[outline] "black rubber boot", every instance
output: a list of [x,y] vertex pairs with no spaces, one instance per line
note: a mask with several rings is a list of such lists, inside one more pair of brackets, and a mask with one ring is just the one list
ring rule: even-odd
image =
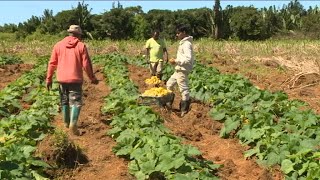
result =
[[162,80],[162,76],[164,75],[161,74],[157,74],[156,76],[161,80]]
[[186,100],[188,101],[180,101],[180,104],[179,107],[180,105],[181,117],[185,117],[183,116],[188,113],[190,108],[191,100]]
[[170,98],[170,101],[166,103],[166,105],[167,109],[171,111],[172,109],[172,105],[174,101],[175,97],[175,95],[173,92]]

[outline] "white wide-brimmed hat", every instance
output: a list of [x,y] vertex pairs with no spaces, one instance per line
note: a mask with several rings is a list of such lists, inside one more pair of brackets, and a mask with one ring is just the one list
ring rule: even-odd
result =
[[71,25],[67,31],[70,33],[78,34],[82,35],[82,31],[79,25]]

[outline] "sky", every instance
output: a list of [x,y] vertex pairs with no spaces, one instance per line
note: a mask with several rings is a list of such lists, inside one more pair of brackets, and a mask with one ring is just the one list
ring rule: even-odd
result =
[[[61,11],[65,10],[69,10],[77,6],[78,2],[82,2],[83,1],[69,0],[60,1],[56,0],[52,0],[46,1],[42,0],[30,1],[25,0],[23,1],[4,1],[0,0],[0,25],[12,23],[17,24],[20,22],[23,22],[32,17],[32,15],[40,17],[42,16],[45,9],[52,10],[54,15]],[[143,11],[147,12],[152,9],[166,9],[170,10],[187,9],[200,8],[205,7],[212,8],[213,6],[214,0],[201,1],[201,0],[176,1],[146,0],[136,1],[130,0],[124,1],[119,1],[124,7],[136,6],[140,5]],[[274,5],[278,8],[282,8],[282,6],[287,4],[291,1],[281,0],[274,1],[268,0],[257,0],[253,1],[237,0],[221,0],[221,5],[223,9],[228,5],[237,6],[248,6],[252,5],[257,8],[268,7]],[[93,14],[100,14],[111,9],[113,3],[118,1],[87,0],[84,4],[88,4],[91,9]],[[316,6],[320,7],[320,0],[313,0],[309,1],[305,0],[298,1],[303,5],[306,10],[310,6]]]

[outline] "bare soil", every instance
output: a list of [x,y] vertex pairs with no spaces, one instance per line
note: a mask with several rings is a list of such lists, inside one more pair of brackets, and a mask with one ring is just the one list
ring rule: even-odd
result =
[[[53,124],[57,128],[61,129],[67,133],[70,141],[81,148],[82,153],[87,159],[88,161],[80,164],[79,161],[75,167],[60,168],[50,174],[56,179],[95,180],[104,180],[108,179],[113,180],[127,180],[134,179],[128,172],[128,162],[125,160],[116,156],[112,151],[112,147],[116,144],[106,133],[110,127],[107,122],[109,119],[101,114],[100,109],[103,105],[104,101],[104,97],[108,95],[110,91],[105,83],[103,75],[97,68],[98,72],[95,74],[100,81],[98,85],[90,84],[86,78],[83,87],[83,101],[84,105],[82,107],[78,124],[82,136],[75,136],[64,127],[61,113],[55,118]],[[42,154],[49,160],[53,153],[52,150],[53,149],[49,142],[41,146]]]
[[[191,111],[185,116],[181,118],[178,111],[180,99],[180,94],[175,91],[176,97],[173,106],[173,112],[170,113],[163,109],[153,105],[153,110],[160,114],[165,121],[165,126],[168,127],[175,135],[185,138],[184,143],[192,145],[196,147],[202,152],[205,159],[210,160],[217,164],[222,164],[223,166],[218,172],[219,177],[223,179],[234,180],[250,180],[273,179],[282,179],[282,176],[280,172],[276,170],[270,172],[266,169],[257,165],[253,159],[246,160],[243,155],[243,152],[248,148],[240,145],[237,139],[223,139],[219,137],[219,132],[222,126],[222,124],[210,118],[208,115],[210,108],[203,104],[196,102],[191,102]],[[147,69],[131,65],[129,67],[130,77],[139,88],[140,93],[145,91],[148,87],[144,82],[145,79],[149,78],[149,73]]]
[[23,73],[32,69],[33,67],[33,65],[31,64],[16,64],[12,65],[6,65],[0,66],[0,89],[2,89],[8,85],[11,82],[15,80],[20,77]]
[[[284,69],[279,68],[279,66],[274,66],[269,63],[249,62],[251,63],[233,63],[229,61],[225,62],[226,61],[218,61],[214,60],[209,66],[215,67],[219,69],[221,73],[241,74],[248,79],[256,86],[262,89],[268,90],[272,92],[278,91],[282,91],[288,94],[290,100],[297,99],[305,102],[309,104],[310,108],[314,110],[316,113],[320,113],[320,79],[319,74],[311,73],[298,76],[301,72],[291,69],[284,67]],[[258,68],[261,71],[257,71]],[[260,72],[263,71],[263,73]]]
[[[128,161],[118,157],[112,152],[112,148],[116,143],[106,133],[110,127],[108,124],[110,117],[105,117],[100,113],[100,109],[104,101],[104,97],[108,95],[110,90],[104,82],[104,77],[99,70],[96,75],[101,82],[97,85],[91,85],[86,78],[83,87],[83,100],[84,104],[80,116],[79,123],[79,128],[82,133],[82,136],[75,136],[68,132],[68,129],[64,128],[61,115],[56,116],[53,125],[67,133],[70,141],[80,148],[83,160],[76,157],[76,162],[71,166],[48,172],[51,177],[55,179],[68,179],[87,180],[96,179],[125,180],[136,179],[128,173]],[[283,179],[283,175],[279,171],[277,166],[270,170],[258,165],[254,159],[245,159],[243,153],[248,147],[242,146],[237,139],[223,139],[219,137],[219,132],[222,126],[222,124],[212,119],[208,116],[209,107],[199,102],[192,102],[191,107],[191,111],[184,117],[180,119],[178,110],[180,98],[179,92],[176,92],[176,98],[173,106],[174,110],[170,113],[154,105],[153,110],[161,115],[165,121],[165,125],[176,135],[184,138],[184,143],[193,145],[199,149],[203,154],[204,158],[218,164],[224,165],[219,169],[218,174],[222,179],[233,180],[278,180]],[[287,69],[280,70],[278,64],[266,63],[235,63],[227,61],[213,61],[207,66],[212,66],[218,68],[221,73],[232,73],[241,74],[252,82],[257,87],[275,92],[280,90],[288,94],[290,99],[299,99],[307,102],[318,114],[320,111],[320,93],[319,76],[315,74],[306,74],[294,80],[291,79],[298,73]],[[0,89],[16,79],[24,72],[31,69],[34,66],[27,64],[0,66],[0,76],[6,78],[0,78]],[[143,81],[149,76],[148,70],[144,68],[129,65],[130,77],[139,88],[140,93],[148,88]],[[47,160],[49,162],[53,160],[52,136],[48,136],[39,146],[39,149]],[[262,69],[263,73],[256,69]]]

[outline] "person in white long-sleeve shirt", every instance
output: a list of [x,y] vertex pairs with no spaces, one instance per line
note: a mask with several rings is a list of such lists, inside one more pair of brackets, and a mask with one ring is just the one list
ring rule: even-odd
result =
[[[180,109],[181,113],[181,117],[182,117],[189,112],[191,100],[190,102],[190,93],[188,83],[188,75],[191,71],[193,67],[195,59],[194,60],[193,44],[192,46],[193,37],[189,35],[188,31],[188,27],[184,25],[177,27],[177,32],[176,37],[180,40],[176,59],[170,59],[169,62],[173,65],[175,65],[175,70],[174,74],[170,77],[166,84],[167,88],[167,89],[172,91],[175,85],[177,84],[179,88],[181,94]],[[172,105],[174,99],[173,97],[172,102],[171,102],[166,105],[170,107],[171,109]]]

